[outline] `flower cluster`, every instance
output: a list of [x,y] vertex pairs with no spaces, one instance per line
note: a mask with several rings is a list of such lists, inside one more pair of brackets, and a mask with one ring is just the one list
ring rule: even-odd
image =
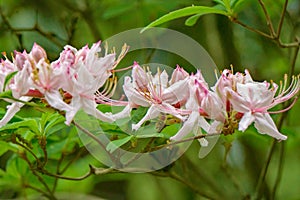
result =
[[[207,134],[214,133],[232,134],[237,129],[244,132],[253,122],[255,127],[260,133],[269,135],[279,140],[284,140],[288,137],[281,134],[269,114],[283,112],[290,108],[293,104],[289,108],[279,111],[269,111],[271,108],[296,96],[299,91],[300,82],[298,77],[293,77],[290,86],[287,88],[287,76],[285,76],[284,82],[279,86],[272,82],[257,82],[252,79],[249,72],[233,74],[232,70],[224,70],[218,78],[216,84],[210,89],[200,71],[194,74],[189,75],[183,68],[178,67],[173,71],[170,81],[165,71],[161,72],[159,68],[153,77],[150,71],[141,67],[136,63],[134,63],[131,77],[125,77],[124,90],[129,102],[128,107],[123,110],[129,114],[128,110],[133,107],[138,106],[144,106],[149,107],[148,111],[144,117],[138,124],[134,124],[132,128],[136,130],[147,120],[158,117],[160,113],[165,113],[173,115],[182,120],[183,124],[180,130],[174,136],[169,139],[174,140],[180,140],[188,134],[192,132],[197,135],[199,131],[204,130]],[[203,139],[199,141],[203,145],[207,144]]]
[[[59,59],[50,63],[43,48],[35,44],[30,52],[14,52],[12,61],[6,58],[0,62],[0,91],[12,91],[13,98],[4,100],[11,102],[5,115],[0,122],[0,126],[4,125],[18,112],[25,102],[30,101],[33,97],[43,98],[51,107],[65,112],[66,124],[70,124],[77,112],[81,109],[87,113],[103,121],[110,122],[129,116],[133,108],[141,106],[148,107],[148,111],[138,123],[132,125],[132,130],[137,130],[147,121],[158,117],[162,114],[170,114],[178,119],[183,123],[180,129],[170,140],[180,140],[190,133],[198,134],[202,129],[208,134],[214,133],[231,134],[236,130],[245,131],[253,123],[259,133],[269,135],[279,140],[284,140],[288,137],[280,133],[269,114],[283,112],[292,107],[293,103],[286,109],[279,111],[269,111],[275,106],[297,96],[300,84],[299,77],[293,77],[289,87],[287,83],[287,75],[279,86],[272,82],[254,82],[247,69],[244,73],[235,73],[231,70],[223,70],[217,80],[215,85],[210,88],[199,70],[193,74],[189,74],[182,68],[178,66],[173,72],[170,79],[166,71],[158,69],[154,76],[148,67],[142,67],[136,62],[131,66],[132,74],[124,78],[123,90],[127,100],[115,100],[111,99],[117,80],[113,70],[125,54],[128,48],[124,46],[121,53],[117,59],[114,52],[110,54],[106,52],[101,56],[100,41],[90,48],[86,46],[79,50],[67,45],[61,53]],[[105,104],[126,106],[121,112],[115,114],[109,113],[103,113],[97,109],[97,104]],[[206,146],[206,141],[201,138],[200,143]],[[105,84],[109,84],[106,89],[102,89]]]
[[[45,50],[41,46],[34,44],[30,52],[14,52],[12,63],[9,59],[1,60],[0,65],[0,87],[1,91],[11,90],[14,98],[22,101],[15,101],[9,106],[5,116],[0,120],[0,127],[6,124],[12,118],[14,114],[18,112],[25,102],[29,101],[34,97],[39,97],[44,98],[51,107],[65,112],[66,122],[69,125],[78,111],[82,108],[86,113],[90,114],[103,121],[111,122],[114,120],[108,115],[103,113],[96,109],[97,104],[95,100],[95,94],[106,82],[110,78],[115,67],[125,54],[128,46],[124,45],[121,53],[117,59],[114,52],[109,54],[105,51],[104,56],[100,56],[100,41],[90,48],[86,46],[79,50],[71,46],[67,45],[61,53],[59,59],[53,62],[48,61]],[[6,85],[6,77],[12,73],[16,73],[12,79]],[[7,99],[11,102],[13,100]]]

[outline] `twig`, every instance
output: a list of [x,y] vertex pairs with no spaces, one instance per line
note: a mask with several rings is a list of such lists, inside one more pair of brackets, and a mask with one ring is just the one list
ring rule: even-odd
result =
[[[280,148],[279,159],[278,170],[276,174],[277,174],[274,186],[273,187],[271,193],[271,199],[275,199],[276,193],[282,177],[284,164],[285,147],[284,143],[281,143]],[[291,65],[289,73],[289,77],[291,78],[295,71],[295,67],[297,58],[298,57],[299,49],[300,47],[298,46],[295,51],[294,54],[294,55],[291,61]],[[288,110],[287,112],[282,113],[278,123],[278,128],[279,130],[282,128],[284,120],[286,119],[286,115],[288,114]],[[284,105],[285,107],[285,104]]]
[[211,194],[209,194],[204,190],[199,190],[199,188],[195,185],[191,183],[190,183],[183,179],[175,173],[170,172],[166,174],[170,175],[169,176],[169,177],[174,179],[182,183],[190,188],[199,195],[208,199],[217,199],[213,197],[212,198]]
[[167,147],[182,143],[191,141],[203,138],[208,137],[219,135],[221,135],[221,133],[212,133],[210,134],[203,134],[188,138],[173,142],[167,143],[168,144],[159,145],[151,149],[152,150],[156,150],[158,149]]
[[40,170],[38,167],[37,169],[33,167],[31,163],[28,159],[26,153],[22,153],[24,154],[20,154],[20,157],[27,162],[28,165],[33,175],[37,177],[37,178],[45,188],[49,194],[49,199],[53,200],[57,200],[56,199],[49,187],[42,177],[38,174],[36,170]]
[[279,162],[278,166],[278,170],[276,174],[277,174],[274,186],[273,187],[271,192],[271,196],[270,199],[275,199],[276,193],[282,177],[283,171],[284,162],[285,148],[284,142],[282,142],[280,146]]
[[84,133],[88,136],[90,137],[98,143],[110,158],[112,162],[113,161],[114,162],[115,160],[111,153],[108,152],[104,144],[94,135],[83,127],[79,125],[79,124],[74,121],[72,123]]
[[44,191],[39,188],[36,187],[28,184],[24,184],[24,187],[29,188],[38,192],[42,194],[46,197],[51,198],[51,196]]
[[269,39],[273,39],[274,38],[270,35],[254,28],[249,26],[246,24],[245,24],[237,19],[238,18],[232,18],[231,21],[235,23],[240,25],[250,31],[258,34]]
[[275,144],[276,146],[277,140],[275,139],[273,139],[269,152],[267,155],[267,159],[260,173],[260,174],[255,191],[254,195],[254,199],[261,199],[261,197],[262,193],[261,193],[263,185],[267,172],[271,159],[275,149]]
[[82,176],[78,177],[71,177],[63,176],[58,174],[54,174],[44,169],[40,170],[39,171],[39,172],[48,176],[49,176],[61,179],[67,180],[78,181],[83,180],[94,174],[94,167],[93,169],[90,165],[90,169],[89,172]]
[[258,0],[258,1],[262,8],[267,22],[267,24],[269,28],[270,33],[273,38],[276,38],[276,34],[274,28],[270,17],[267,11],[266,7],[263,2],[262,0]]
[[21,143],[20,143],[17,141],[13,141],[11,142],[20,146],[30,153],[34,158],[36,161],[38,166],[39,166],[40,160],[38,158],[31,149]]
[[282,12],[280,18],[279,24],[278,25],[276,37],[279,38],[280,38],[282,28],[286,12],[288,3],[288,0],[285,0],[285,1]]

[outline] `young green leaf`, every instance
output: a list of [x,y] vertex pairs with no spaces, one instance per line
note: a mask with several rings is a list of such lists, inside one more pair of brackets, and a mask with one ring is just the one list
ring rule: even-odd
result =
[[176,10],[165,15],[154,21],[145,27],[141,32],[142,32],[151,27],[157,26],[166,22],[183,17],[194,15],[214,14],[218,14],[227,15],[227,13],[223,10],[217,9],[212,7],[200,6],[192,6],[177,10]]
[[5,79],[3,87],[3,91],[2,91],[3,93],[5,89],[10,80],[14,77],[14,75],[18,73],[18,71],[15,71],[11,73],[6,76]]
[[231,5],[232,11],[233,9],[235,13],[239,12],[245,5],[246,1],[247,0],[231,0]]
[[9,98],[9,99],[13,98],[12,93],[12,92],[13,91],[10,90],[0,93],[0,99],[5,98]]
[[0,151],[0,156],[1,156],[9,150],[17,151],[17,148],[12,146],[10,143],[4,141],[0,141],[0,148],[1,146]]
[[106,148],[107,150],[108,151],[112,153],[117,149],[131,140],[134,136],[132,135],[125,137],[124,138],[112,141],[108,144]]
[[199,18],[205,14],[217,14],[226,15],[227,13],[223,10],[222,9],[220,6],[217,6],[213,7],[206,7],[210,9],[203,9],[202,12],[200,12],[197,14],[190,17],[185,21],[185,25],[190,26],[196,25],[195,24]]
[[33,132],[33,133],[38,134],[39,134],[39,130],[38,125],[36,121],[37,120],[31,119],[25,119],[22,121],[16,122],[5,125],[4,127],[0,128],[0,133],[1,131],[10,130],[15,130],[21,128],[27,128]]

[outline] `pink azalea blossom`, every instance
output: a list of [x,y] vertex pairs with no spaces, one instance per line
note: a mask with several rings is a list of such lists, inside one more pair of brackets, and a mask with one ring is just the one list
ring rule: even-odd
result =
[[[125,108],[126,114],[129,114],[132,107],[140,106],[149,107],[149,108],[146,114],[137,124],[133,124],[132,128],[135,130],[139,129],[140,127],[145,121],[158,117],[160,113],[168,113],[173,115],[181,119],[184,119],[177,111],[174,105],[187,100],[185,100],[188,96],[188,91],[182,91],[182,88],[187,86],[187,79],[178,80],[178,81],[170,85],[169,86],[168,75],[165,71],[158,70],[155,76],[152,75],[149,69],[147,71],[139,66],[137,63],[135,63],[132,70],[132,79],[129,77],[125,77],[125,80],[123,88],[130,104]],[[119,116],[125,116],[124,114]],[[173,75],[173,77],[177,75]]]
[[287,136],[281,134],[278,130],[274,122],[270,116],[268,110],[277,105],[294,97],[299,91],[299,77],[293,79],[293,81],[289,88],[282,87],[277,96],[276,95],[278,88],[278,86],[274,83],[271,84],[267,82],[256,82],[236,83],[236,91],[228,90],[230,97],[230,101],[233,107],[233,109],[243,114],[243,115],[239,123],[239,130],[244,131],[248,128],[248,126],[254,122],[254,125],[260,133],[269,135],[279,140],[283,140],[287,139]]
[[[210,127],[209,123],[206,121],[205,116],[207,116],[207,112],[200,106],[209,98],[209,95],[210,91],[208,90],[208,86],[206,82],[204,80],[200,71],[199,71],[194,75],[192,75],[189,79],[189,97],[187,102],[185,105],[185,109],[190,111],[190,113],[187,119],[183,123],[182,127],[181,128],[175,135],[170,138],[170,140],[176,140],[174,141],[180,140],[185,137],[190,133],[192,133],[195,135],[201,133],[201,129],[205,130],[207,133]],[[208,144],[206,138],[202,138],[198,140],[200,141],[201,146],[207,146]]]

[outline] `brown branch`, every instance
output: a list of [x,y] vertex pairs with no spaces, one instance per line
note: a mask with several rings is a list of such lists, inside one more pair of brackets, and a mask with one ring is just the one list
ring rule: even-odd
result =
[[285,1],[282,12],[280,18],[277,30],[277,35],[276,33],[277,38],[280,38],[282,28],[285,16],[287,10],[288,0],[285,0]]
[[172,142],[165,144],[157,146],[151,149],[152,151],[155,150],[171,146],[175,146],[174,145],[182,143],[191,141],[207,137],[215,136],[223,134],[221,133],[212,133],[210,134],[203,134],[188,138],[187,138],[177,141]]
[[270,35],[274,38],[276,38],[276,34],[274,28],[270,17],[268,13],[265,5],[263,1],[262,0],[258,0],[258,1],[261,6],[261,9],[262,7],[267,23],[268,28],[269,26]]

